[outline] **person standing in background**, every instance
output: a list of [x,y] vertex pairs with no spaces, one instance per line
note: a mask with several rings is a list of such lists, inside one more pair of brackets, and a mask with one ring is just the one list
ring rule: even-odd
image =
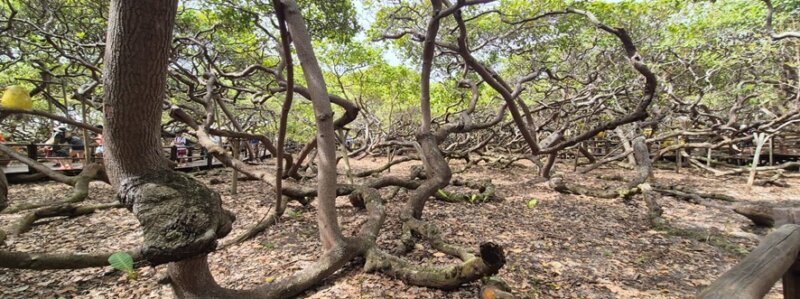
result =
[[[99,133],[95,135],[94,140],[97,145],[97,146],[94,151],[94,155],[96,159],[101,159],[103,158],[104,148],[103,133]],[[102,130],[104,126],[100,125],[95,126]]]
[[76,136],[69,132],[67,132],[65,136],[66,136],[66,141],[69,145],[69,158],[70,162],[74,162],[79,161],[86,155],[84,155],[85,149],[85,145],[82,139]]
[[46,156],[55,160],[56,162],[56,166],[61,166],[57,169],[62,170],[68,170],[72,169],[72,164],[69,157],[69,153],[67,149],[62,146],[67,143],[66,136],[66,126],[59,126],[53,130],[53,134],[50,139],[45,142],[47,146],[46,145],[45,149],[48,154]]
[[175,137],[171,145],[176,147],[177,151],[177,159],[179,165],[186,162],[186,157],[188,153],[188,149],[186,148],[187,140],[182,134],[182,132],[176,132]]

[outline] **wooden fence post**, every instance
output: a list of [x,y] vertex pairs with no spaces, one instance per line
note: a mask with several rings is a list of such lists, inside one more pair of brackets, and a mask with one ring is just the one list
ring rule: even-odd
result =
[[774,164],[774,149],[773,138],[770,138],[769,141],[769,166],[773,166]]
[[177,147],[173,145],[173,146],[170,147],[170,160],[173,161],[177,161]]
[[800,251],[800,225],[786,224],[766,236],[755,249],[736,265],[721,276],[698,295],[697,299],[761,298],[768,293],[778,279],[783,278],[785,298],[797,298],[798,282],[798,272],[792,270],[797,264],[798,251]]
[[[28,157],[34,161],[37,161],[38,159],[37,145],[32,143],[26,146],[27,150],[27,153]],[[33,168],[29,167],[28,168],[28,173],[31,174],[36,173],[36,172]]]
[[783,291],[785,299],[800,299],[800,263],[796,258],[793,264],[782,277]]
[[[234,168],[232,172],[232,176],[231,191],[232,194],[237,194],[238,184],[238,171]],[[233,157],[234,159],[238,159],[240,155],[240,141],[237,139],[233,139],[231,143],[233,153]],[[280,161],[277,162],[280,163]]]

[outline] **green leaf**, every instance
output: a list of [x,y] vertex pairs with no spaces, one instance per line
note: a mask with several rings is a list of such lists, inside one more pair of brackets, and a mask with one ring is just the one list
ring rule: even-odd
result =
[[129,278],[136,279],[136,272],[134,271],[133,264],[134,264],[132,256],[126,252],[116,252],[110,256],[109,255],[108,261],[111,266],[116,269],[127,273]]
[[527,203],[527,207],[530,209],[534,208],[538,203],[538,199],[534,198],[531,198]]

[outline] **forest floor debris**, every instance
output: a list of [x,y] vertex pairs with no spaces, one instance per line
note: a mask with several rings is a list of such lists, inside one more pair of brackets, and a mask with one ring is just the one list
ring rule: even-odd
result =
[[[476,204],[448,202],[433,200],[426,206],[425,218],[441,228],[447,241],[477,250],[480,242],[491,241],[504,246],[508,262],[499,274],[520,298],[690,298],[743,257],[768,230],[753,228],[749,220],[731,211],[735,203],[720,202],[726,209],[697,205],[667,197],[658,198],[670,225],[655,230],[647,225],[645,204],[640,200],[626,203],[619,199],[603,199],[561,194],[542,184],[533,185],[526,183],[536,177],[535,168],[518,163],[504,170],[481,166],[473,167],[459,176],[476,180],[491,178],[502,200]],[[316,259],[320,249],[313,205],[305,207],[293,202],[280,222],[260,236],[210,255],[211,269],[218,281],[227,287],[246,288],[276,280],[306,266]],[[140,268],[138,280],[130,281],[109,266],[104,268],[44,271],[0,269],[0,298],[174,298],[169,286],[156,283],[165,266]],[[9,238],[0,250],[61,253],[74,252],[88,253],[131,248],[140,243],[142,236],[134,215],[123,209],[111,209],[76,218],[53,218],[39,223],[29,232]],[[359,262],[353,262],[315,288],[306,292],[302,298],[477,298],[481,286],[475,282],[452,292],[416,287],[380,274],[364,273]],[[746,177],[711,177],[684,170],[681,174],[663,170],[655,171],[655,181],[733,196],[743,203],[769,203],[788,206],[800,203],[793,195],[800,193],[800,179],[786,179],[790,188],[746,187]],[[205,172],[197,176],[204,182],[222,182],[209,186],[221,194],[226,207],[238,215],[229,238],[238,235],[268,212],[273,200],[272,187],[257,181],[239,181],[238,194],[230,194],[230,171]],[[12,185],[9,197],[12,203],[57,200],[69,191],[69,186],[52,182]],[[407,195],[403,191],[386,203],[388,218],[378,242],[381,249],[394,250],[401,230],[397,215]],[[337,200],[341,226],[351,235],[364,220],[363,214],[351,206],[345,196]],[[566,178],[594,186],[614,184],[598,178],[598,174],[628,177],[634,174],[618,169],[605,168],[586,175],[567,174]],[[408,258],[438,264],[453,262],[450,258],[433,250],[426,244],[418,244]],[[93,182],[87,203],[105,203],[115,201],[110,186]],[[384,159],[351,160],[356,172],[383,166]],[[23,213],[0,215],[0,226],[7,227],[15,223]],[[417,160],[392,167],[390,174],[404,176]],[[779,282],[767,298],[778,296]]]

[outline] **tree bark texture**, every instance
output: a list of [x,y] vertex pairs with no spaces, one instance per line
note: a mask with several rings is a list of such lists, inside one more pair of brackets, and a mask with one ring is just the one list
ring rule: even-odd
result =
[[178,0],[112,0],[110,6],[109,23],[104,62],[104,131],[106,151],[105,160],[110,181],[119,190],[118,199],[134,213],[144,230],[143,257],[154,264],[165,263],[212,251],[216,246],[216,239],[225,236],[230,230],[233,216],[222,209],[220,196],[186,175],[173,172],[165,162],[161,144],[161,110],[166,84],[166,77]]
[[128,177],[145,175],[154,171],[167,170],[168,168],[162,156],[161,133],[161,109],[165,91],[167,71],[178,0],[113,0],[110,5],[109,22],[104,60],[104,111],[105,123],[104,128],[105,146],[108,153],[105,162],[112,184],[118,187],[121,180]]

